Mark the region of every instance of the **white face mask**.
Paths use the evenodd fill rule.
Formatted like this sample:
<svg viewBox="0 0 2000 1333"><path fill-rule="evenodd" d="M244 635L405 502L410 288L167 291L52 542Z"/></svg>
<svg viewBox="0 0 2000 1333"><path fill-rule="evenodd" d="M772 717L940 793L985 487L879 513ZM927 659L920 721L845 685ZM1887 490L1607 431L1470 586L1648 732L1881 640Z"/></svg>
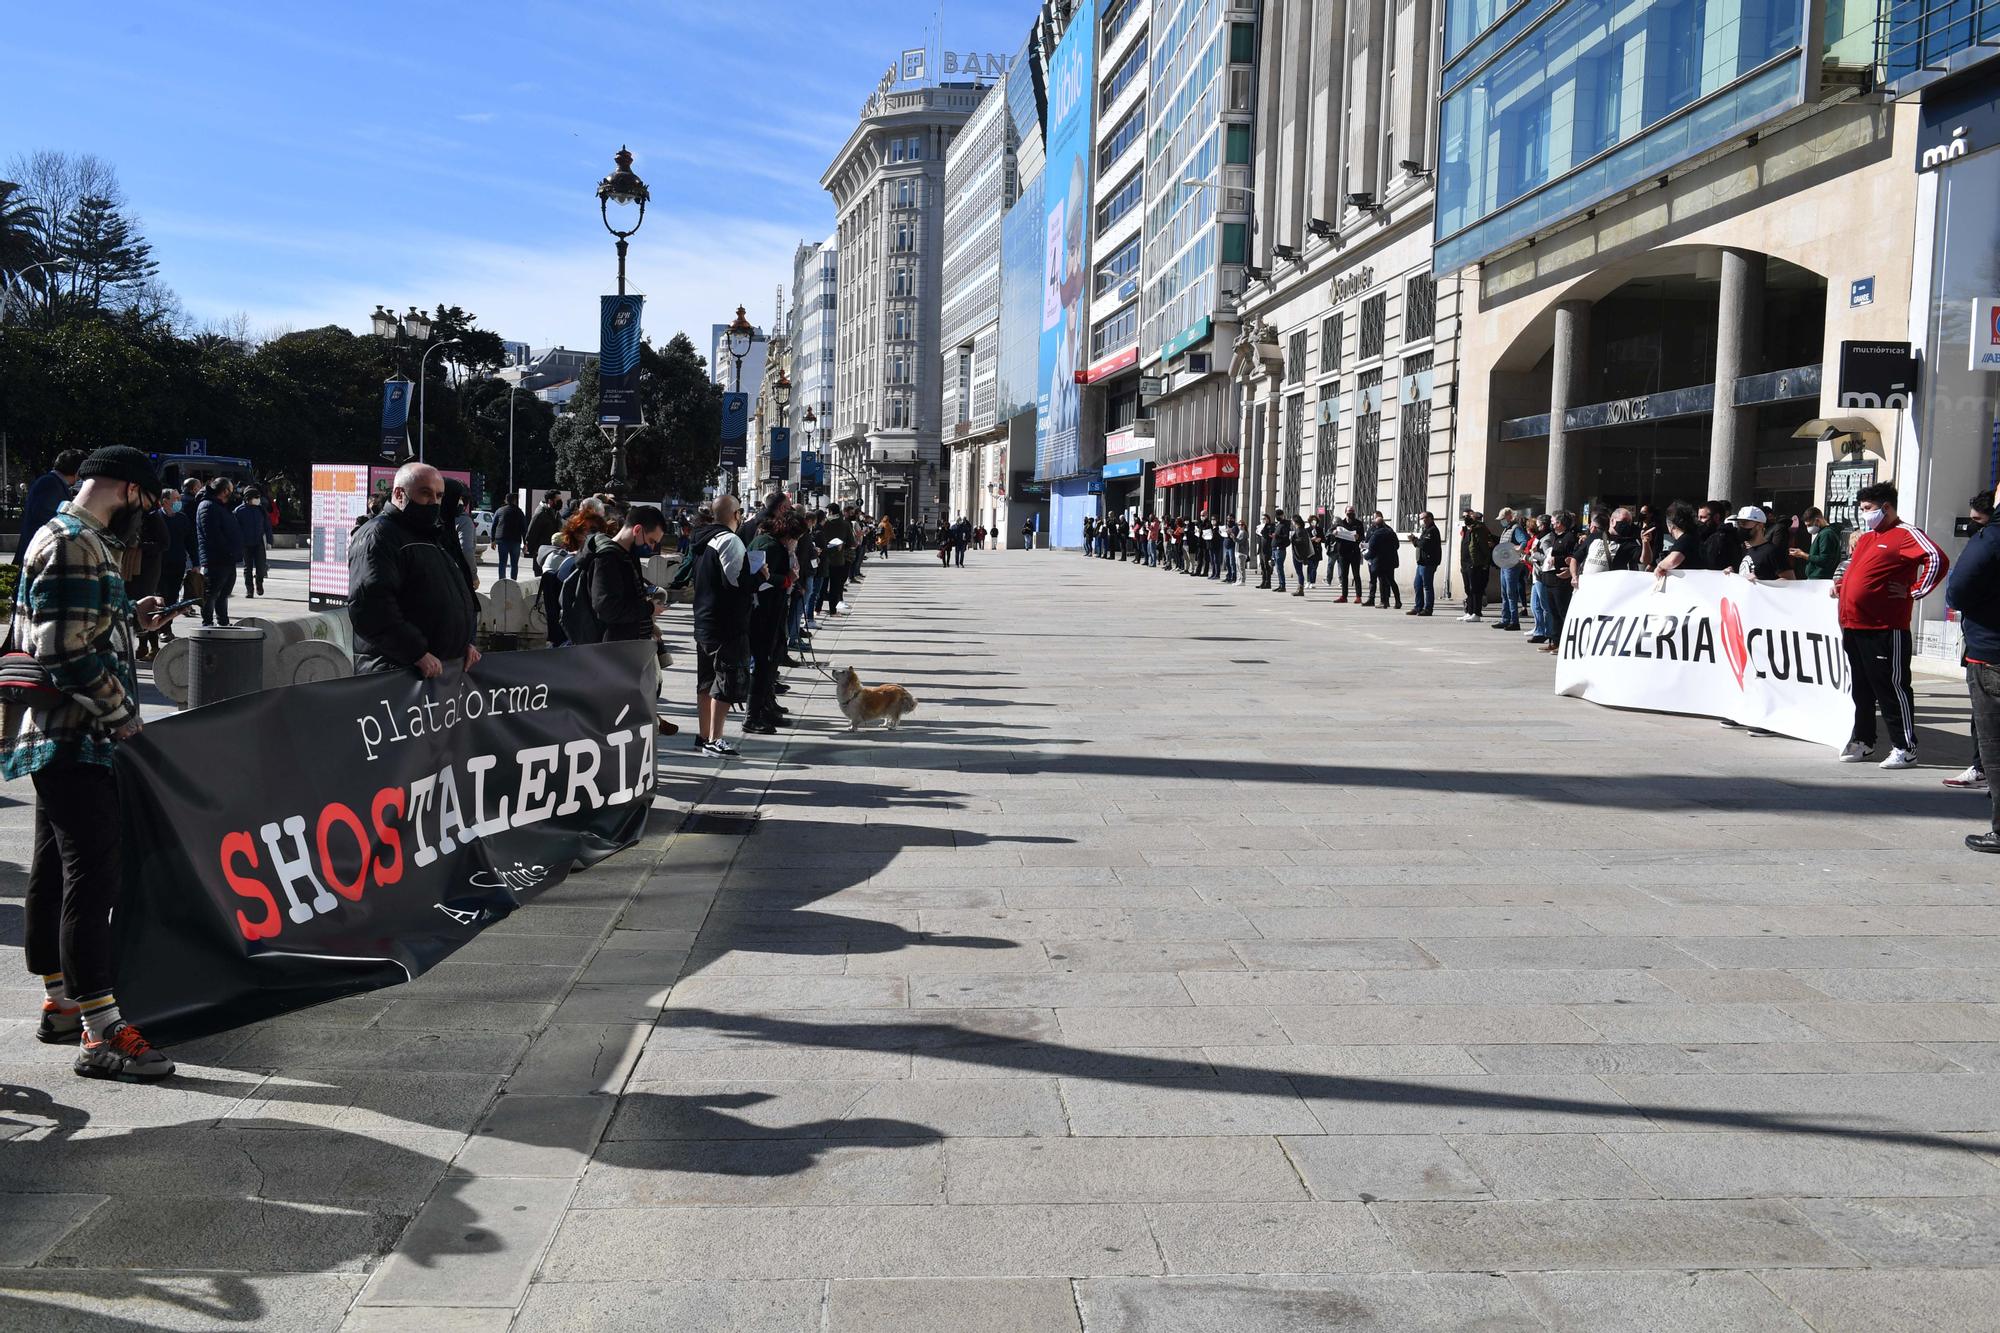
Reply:
<svg viewBox="0 0 2000 1333"><path fill-rule="evenodd" d="M1858 517L1860 524L1864 529L1872 531L1880 527L1885 517L1885 512L1879 509L1859 510Z"/></svg>

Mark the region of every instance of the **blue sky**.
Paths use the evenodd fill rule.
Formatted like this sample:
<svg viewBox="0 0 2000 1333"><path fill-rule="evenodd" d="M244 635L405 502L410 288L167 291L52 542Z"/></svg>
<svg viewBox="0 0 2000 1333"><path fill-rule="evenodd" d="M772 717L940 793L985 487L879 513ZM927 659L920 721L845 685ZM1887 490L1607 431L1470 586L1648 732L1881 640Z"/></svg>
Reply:
<svg viewBox="0 0 2000 1333"><path fill-rule="evenodd" d="M84 12L42 5L16 15L0 81L0 161L42 147L97 154L115 167L169 282L197 321L245 316L256 335L335 322L360 331L375 304L460 304L509 339L594 346L598 293L613 288L615 259L592 193L621 143L630 147L655 200L632 247L629 281L648 296L647 329L657 342L677 327L704 331L745 303L755 323L768 325L796 243L832 231L832 205L817 180L853 127L862 101L903 48L935 44L935 0L727 0L508 0L502 3L262 0L162 0ZM1030 0L956 0L943 6L944 41L953 51L1016 52L1034 14Z"/></svg>

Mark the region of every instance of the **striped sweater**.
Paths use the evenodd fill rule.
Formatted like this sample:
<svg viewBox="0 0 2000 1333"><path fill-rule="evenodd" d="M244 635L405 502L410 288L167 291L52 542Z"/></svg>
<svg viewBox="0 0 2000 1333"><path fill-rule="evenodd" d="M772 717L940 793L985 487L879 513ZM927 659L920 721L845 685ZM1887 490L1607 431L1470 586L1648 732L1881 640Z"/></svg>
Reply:
<svg viewBox="0 0 2000 1333"><path fill-rule="evenodd" d="M139 715L132 653L134 614L119 568L120 547L94 516L71 502L33 536L25 555L9 630L9 648L30 651L68 699L58 705L30 710L9 701L0 712L0 775L16 779L59 761L112 764L113 734Z"/></svg>

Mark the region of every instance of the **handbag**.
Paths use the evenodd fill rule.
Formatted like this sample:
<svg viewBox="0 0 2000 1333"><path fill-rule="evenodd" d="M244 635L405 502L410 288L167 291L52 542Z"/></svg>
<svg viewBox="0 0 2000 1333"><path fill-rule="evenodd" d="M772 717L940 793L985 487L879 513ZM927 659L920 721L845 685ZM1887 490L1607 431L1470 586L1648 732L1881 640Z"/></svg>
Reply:
<svg viewBox="0 0 2000 1333"><path fill-rule="evenodd" d="M14 613L19 607L11 605L4 645L0 645L0 703L31 709L52 707L65 701L67 696L55 687L48 671L32 653L14 646Z"/></svg>

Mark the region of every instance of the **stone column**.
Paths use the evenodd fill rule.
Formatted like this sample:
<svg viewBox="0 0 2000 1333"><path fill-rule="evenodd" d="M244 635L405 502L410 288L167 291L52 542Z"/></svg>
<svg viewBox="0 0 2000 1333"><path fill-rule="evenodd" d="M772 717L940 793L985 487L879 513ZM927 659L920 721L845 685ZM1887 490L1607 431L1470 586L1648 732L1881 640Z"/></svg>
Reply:
<svg viewBox="0 0 2000 1333"><path fill-rule="evenodd" d="M1267 511L1277 507L1277 486L1279 471L1279 457L1285 445L1282 435L1282 382L1276 374L1269 377L1265 441L1263 462L1264 492L1263 508Z"/></svg>
<svg viewBox="0 0 2000 1333"><path fill-rule="evenodd" d="M1573 508L1572 485L1576 470L1564 423L1565 411L1578 404L1586 372L1591 303L1584 300L1569 300L1557 305L1552 365L1545 512Z"/></svg>
<svg viewBox="0 0 2000 1333"><path fill-rule="evenodd" d="M1253 475L1261 476L1261 472L1252 472L1259 466L1255 454L1255 423L1256 413L1253 386L1247 382L1240 386L1242 398L1241 429L1239 451L1237 517L1240 522L1250 525L1254 502Z"/></svg>
<svg viewBox="0 0 2000 1333"><path fill-rule="evenodd" d="M1725 500L1736 506L1752 503L1754 479L1755 408L1734 405L1734 384L1739 377L1761 371L1762 319L1767 262L1764 254L1725 248L1721 253L1717 324L1716 367L1708 490L1706 498Z"/></svg>

